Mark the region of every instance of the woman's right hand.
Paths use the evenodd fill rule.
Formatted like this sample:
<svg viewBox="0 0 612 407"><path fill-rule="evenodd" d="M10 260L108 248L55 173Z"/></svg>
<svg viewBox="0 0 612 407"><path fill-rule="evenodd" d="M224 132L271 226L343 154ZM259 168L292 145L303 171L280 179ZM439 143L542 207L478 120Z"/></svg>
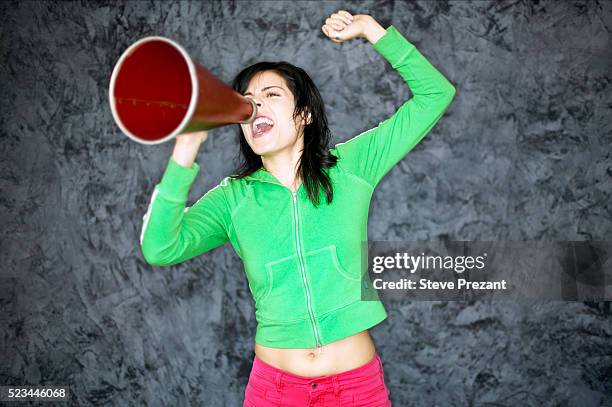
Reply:
<svg viewBox="0 0 612 407"><path fill-rule="evenodd" d="M181 134L176 136L177 140L177 142L181 142L196 143L200 144L204 142L208 137L208 132L209 131L205 130L204 131L200 131L196 132Z"/></svg>
<svg viewBox="0 0 612 407"><path fill-rule="evenodd" d="M183 134L176 136L176 141L172 156L175 162L184 167L190 168L194 162L201 144L208 138L208 131L201 131Z"/></svg>

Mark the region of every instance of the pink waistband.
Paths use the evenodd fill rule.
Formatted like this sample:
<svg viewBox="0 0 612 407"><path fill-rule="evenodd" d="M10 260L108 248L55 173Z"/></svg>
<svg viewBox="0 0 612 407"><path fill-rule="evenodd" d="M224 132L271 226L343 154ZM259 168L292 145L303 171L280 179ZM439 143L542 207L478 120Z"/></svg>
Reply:
<svg viewBox="0 0 612 407"><path fill-rule="evenodd" d="M369 377L382 369L382 365L379 354L377 352L371 361L359 367L343 372L335 374L309 377L297 375L275 367L264 362L255 355L252 370L254 374L262 376L265 380L290 382L296 385L308 385L313 382L322 383L336 381L340 382L347 381L362 377Z"/></svg>

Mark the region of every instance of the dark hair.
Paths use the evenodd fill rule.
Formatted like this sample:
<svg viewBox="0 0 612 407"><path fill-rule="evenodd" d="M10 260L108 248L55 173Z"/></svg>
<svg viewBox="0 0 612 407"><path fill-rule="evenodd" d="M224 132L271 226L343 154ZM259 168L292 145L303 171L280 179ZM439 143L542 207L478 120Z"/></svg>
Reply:
<svg viewBox="0 0 612 407"><path fill-rule="evenodd" d="M318 89L307 73L302 69L284 61L276 62L269 62L263 61L250 66L242 70L234 79L232 83L232 89L243 95L246 91L250 81L257 73L265 71L274 71L285 79L288 87L294 96L295 104L293 115L294 120L298 117L307 117L311 113L311 123L304 126L304 146L297 169L309 198L316 207L319 203L319 189L323 188L326 194L328 205L333 199L333 189L328 173L323 169L335 166L338 158L329 152L328 147L331 137L331 133L329 129L323 101ZM242 132L242 128L238 124L238 136L241 154L241 161L238 168L232 178L242 178L254 172L262 166L261 157L253 152Z"/></svg>

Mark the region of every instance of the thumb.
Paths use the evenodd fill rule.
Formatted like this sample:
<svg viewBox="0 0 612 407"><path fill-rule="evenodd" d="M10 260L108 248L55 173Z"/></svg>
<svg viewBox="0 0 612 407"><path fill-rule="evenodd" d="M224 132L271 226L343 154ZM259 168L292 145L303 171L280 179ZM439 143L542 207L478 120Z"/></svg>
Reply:
<svg viewBox="0 0 612 407"><path fill-rule="evenodd" d="M326 25L322 28L324 32L330 39L331 39L335 41L339 41L341 36L341 33L338 31L333 29Z"/></svg>

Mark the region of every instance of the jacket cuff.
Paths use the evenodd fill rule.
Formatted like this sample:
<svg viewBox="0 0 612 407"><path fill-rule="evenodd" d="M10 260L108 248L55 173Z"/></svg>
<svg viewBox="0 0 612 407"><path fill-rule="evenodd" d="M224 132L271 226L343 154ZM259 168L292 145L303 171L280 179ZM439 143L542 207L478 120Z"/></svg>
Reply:
<svg viewBox="0 0 612 407"><path fill-rule="evenodd" d="M159 193L167 199L174 201L185 202L187 201L189 191L200 170L200 167L195 161L190 168L185 167L179 164L171 157L165 170L159 185Z"/></svg>
<svg viewBox="0 0 612 407"><path fill-rule="evenodd" d="M409 41L397 30L395 26L391 25L386 29L386 33L371 46L395 68L403 59L407 57L412 50L415 49L415 45Z"/></svg>

